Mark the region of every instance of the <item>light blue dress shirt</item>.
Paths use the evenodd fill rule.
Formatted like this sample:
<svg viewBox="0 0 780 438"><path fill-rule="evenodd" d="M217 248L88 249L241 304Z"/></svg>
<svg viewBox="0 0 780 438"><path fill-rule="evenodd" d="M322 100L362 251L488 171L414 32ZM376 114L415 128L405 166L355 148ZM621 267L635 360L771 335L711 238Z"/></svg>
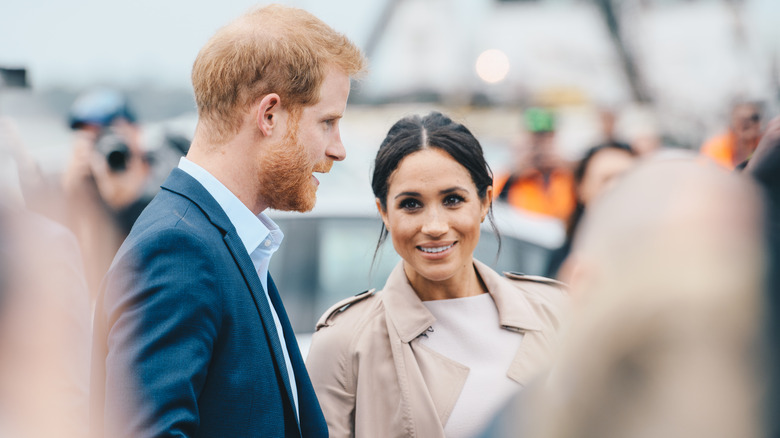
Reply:
<svg viewBox="0 0 780 438"><path fill-rule="evenodd" d="M252 261L264 289L265 296L268 301L280 341L291 386L296 415L298 418L298 399L296 381L279 318L268 294L267 280L270 258L279 247L284 236L278 226L264 213L256 215L244 204L226 187L206 170L182 156L178 166L182 170L197 180L210 194L217 202L229 218Z"/></svg>

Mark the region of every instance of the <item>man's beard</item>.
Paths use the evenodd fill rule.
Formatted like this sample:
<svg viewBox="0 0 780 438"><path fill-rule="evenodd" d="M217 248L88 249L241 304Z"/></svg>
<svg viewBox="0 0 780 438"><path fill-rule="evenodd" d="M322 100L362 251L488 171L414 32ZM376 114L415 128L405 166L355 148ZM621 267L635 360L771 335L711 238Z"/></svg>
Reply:
<svg viewBox="0 0 780 438"><path fill-rule="evenodd" d="M267 206L276 210L305 212L312 210L316 202L316 193L317 187L311 179L313 171L328 172L332 166L332 161L325 160L314 165L308 159L305 146L298 141L297 135L298 123L291 123L289 134L279 143L273 146L264 157L259 175L260 195Z"/></svg>

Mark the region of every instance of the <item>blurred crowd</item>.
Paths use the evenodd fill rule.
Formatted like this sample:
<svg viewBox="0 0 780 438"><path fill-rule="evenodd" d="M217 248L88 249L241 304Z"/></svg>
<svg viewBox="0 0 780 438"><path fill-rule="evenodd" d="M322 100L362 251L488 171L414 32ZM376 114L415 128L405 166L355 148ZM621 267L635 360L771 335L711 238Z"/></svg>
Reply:
<svg viewBox="0 0 780 438"><path fill-rule="evenodd" d="M585 437L780 437L779 406L780 282L780 118L766 119L761 101L731 102L722 133L707 140L696 150L669 149L641 140L633 143L615 135L615 110L599 109L601 141L583 146L574 162L558 151L556 108L530 107L524 110L516 141L506 146L513 159L493 171L492 202L509 204L526 213L560 221L566 232L563 245L549 254L545 276L565 283L571 306L548 371L502 408L482 436ZM44 173L15 131L14 120L0 119L0 158L15 162L19 180L0 188L0 435L24 437L85 437L89 388L89 349L94 302L114 257L139 215L159 191L159 186L190 148L189 139L167 134L160 144L144 144L143 128L126 95L111 89L94 89L76 98L65 121L73 132L69 159L58 175Z"/></svg>

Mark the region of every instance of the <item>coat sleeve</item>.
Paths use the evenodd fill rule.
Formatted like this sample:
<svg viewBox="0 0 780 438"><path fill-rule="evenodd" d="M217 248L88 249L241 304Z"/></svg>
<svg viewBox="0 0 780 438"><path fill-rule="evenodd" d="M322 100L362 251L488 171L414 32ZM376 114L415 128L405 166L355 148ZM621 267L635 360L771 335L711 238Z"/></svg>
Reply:
<svg viewBox="0 0 780 438"><path fill-rule="evenodd" d="M120 252L104 282L103 289L104 296L96 315L96 330L102 330L102 338L95 343L106 342L96 350L103 350L104 386L100 391L103 436L120 437L189 437L194 435L199 423L198 398L204 384L221 322L221 297L216 282L219 261L214 258L212 246L193 234L174 228L164 230L146 238L129 250Z"/></svg>
<svg viewBox="0 0 780 438"><path fill-rule="evenodd" d="M321 406L327 423L330 437L334 438L349 437L354 437L354 425L356 380L357 372L350 346L354 337L351 331L346 329L341 323L319 328L313 335L311 345L306 364L312 383Z"/></svg>

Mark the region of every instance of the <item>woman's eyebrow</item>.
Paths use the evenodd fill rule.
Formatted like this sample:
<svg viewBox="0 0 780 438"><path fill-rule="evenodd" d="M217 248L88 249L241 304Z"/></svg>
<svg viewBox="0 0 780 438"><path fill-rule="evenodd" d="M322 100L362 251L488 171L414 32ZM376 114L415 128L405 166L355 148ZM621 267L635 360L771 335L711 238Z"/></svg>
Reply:
<svg viewBox="0 0 780 438"><path fill-rule="evenodd" d="M402 192L395 196L394 199L405 196L420 197L421 195L420 193L416 192L410 192L406 191L408 192Z"/></svg>
<svg viewBox="0 0 780 438"><path fill-rule="evenodd" d="M453 186L455 187L448 188L440 191L439 193L442 194L447 194L459 191L467 191L467 189L459 186Z"/></svg>

